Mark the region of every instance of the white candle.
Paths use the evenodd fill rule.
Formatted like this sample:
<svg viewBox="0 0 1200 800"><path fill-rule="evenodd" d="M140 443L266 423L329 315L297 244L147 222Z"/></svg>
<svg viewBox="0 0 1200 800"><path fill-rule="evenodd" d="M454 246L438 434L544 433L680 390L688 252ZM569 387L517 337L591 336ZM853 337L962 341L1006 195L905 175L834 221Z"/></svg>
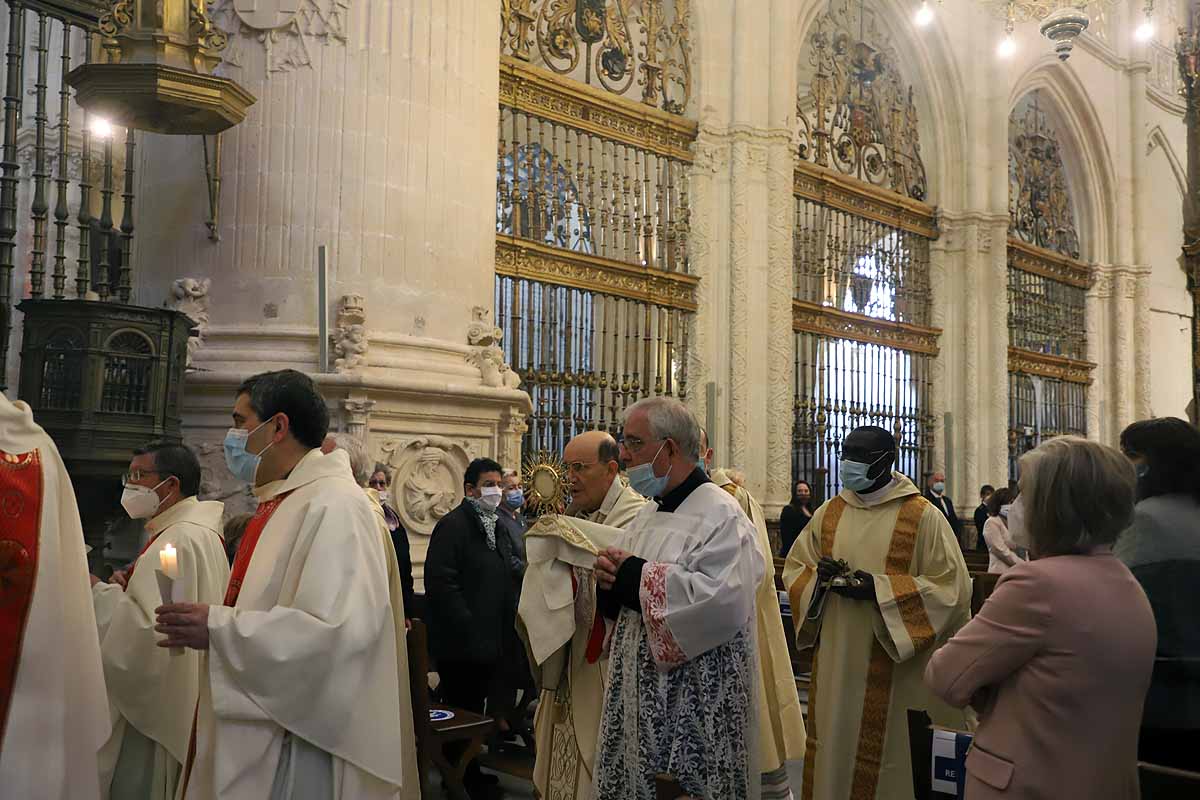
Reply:
<svg viewBox="0 0 1200 800"><path fill-rule="evenodd" d="M172 579L178 578L178 566L176 549L169 542L160 552L160 561L161 571L168 577Z"/></svg>

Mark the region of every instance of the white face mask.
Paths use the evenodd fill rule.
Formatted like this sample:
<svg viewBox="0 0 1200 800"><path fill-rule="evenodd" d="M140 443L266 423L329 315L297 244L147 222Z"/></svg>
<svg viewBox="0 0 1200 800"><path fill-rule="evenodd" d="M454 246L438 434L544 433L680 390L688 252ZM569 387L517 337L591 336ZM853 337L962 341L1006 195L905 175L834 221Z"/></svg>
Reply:
<svg viewBox="0 0 1200 800"><path fill-rule="evenodd" d="M490 511L495 511L498 507L502 498L502 491L500 487L496 486L479 487L480 495L478 499L479 504L484 508Z"/></svg>
<svg viewBox="0 0 1200 800"><path fill-rule="evenodd" d="M125 486L122 494L121 505L131 519L146 519L154 516L162 502L155 491L170 479L164 480L152 489L143 486L131 485Z"/></svg>

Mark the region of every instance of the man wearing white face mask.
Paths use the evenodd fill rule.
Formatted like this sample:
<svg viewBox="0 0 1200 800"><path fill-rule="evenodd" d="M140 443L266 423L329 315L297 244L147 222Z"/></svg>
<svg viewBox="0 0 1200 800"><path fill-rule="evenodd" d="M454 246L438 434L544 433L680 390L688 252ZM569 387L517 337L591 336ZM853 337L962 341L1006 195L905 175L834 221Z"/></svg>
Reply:
<svg viewBox="0 0 1200 800"><path fill-rule="evenodd" d="M223 503L199 500L200 464L192 451L182 445L154 442L136 450L125 478L121 504L131 519L144 519L148 540L126 578L124 590L118 584L93 581L93 595L112 722L112 734L99 755L101 796L121 800L169 800L174 797L180 770L186 756L199 688L202 656L194 650L172 655L156 645L160 637L154 630L154 609L162 603L156 573L164 547L174 547L180 578L180 600L196 603L220 603L230 573L220 535Z"/></svg>
<svg viewBox="0 0 1200 800"><path fill-rule="evenodd" d="M444 703L477 712L484 712L485 701L501 675L500 666L525 653L515 629L519 564L513 557L512 540L499 525L497 509L502 499L502 467L490 458L477 458L468 465L464 478L464 498L460 505L442 518L432 532L425 568L426 605L430 648L437 663L440 693ZM473 797L487 794L494 789L493 776L485 776L472 760L464 776L464 783ZM456 757L461 751L446 754Z"/></svg>
<svg viewBox="0 0 1200 800"><path fill-rule="evenodd" d="M782 580L788 588L799 648L814 647L802 800L847 800L852 797L904 800L914 797L906 714L908 709L925 709L936 724L963 730L965 715L932 695L922 679L931 654L969 620L971 582L960 548L944 514L923 497L910 479L892 469L897 457L897 443L889 431L872 425L853 430L843 443L840 470L842 492L819 507L788 553Z"/></svg>
<svg viewBox="0 0 1200 800"><path fill-rule="evenodd" d="M386 547L373 506L352 475L346 451L320 452L329 424L328 407L311 378L291 369L252 376L239 387L225 444L226 464L235 475L251 483L260 503L243 536L222 604L168 604L157 609L159 632L168 634L163 646L183 646L206 651L191 745L181 779L180 800L392 800L417 789L403 778L397 629L403 631L402 609L392 606Z"/></svg>

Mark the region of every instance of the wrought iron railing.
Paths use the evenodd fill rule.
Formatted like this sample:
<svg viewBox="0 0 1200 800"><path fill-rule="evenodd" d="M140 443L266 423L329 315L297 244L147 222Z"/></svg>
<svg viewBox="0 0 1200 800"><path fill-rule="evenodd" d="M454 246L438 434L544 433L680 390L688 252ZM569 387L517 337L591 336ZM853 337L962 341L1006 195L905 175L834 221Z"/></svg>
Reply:
<svg viewBox="0 0 1200 800"><path fill-rule="evenodd" d="M588 0L568 7L561 4L514 0L503 5L496 195L496 265L495 310L505 356L534 401L524 444L526 450L560 450L572 435L591 428L618 429L620 412L634 400L654 394L686 396L687 320L696 307L696 279L689 274L688 244L690 205L688 179L696 124L682 116L690 90L686 3L645 0L637 4Z"/></svg>
<svg viewBox="0 0 1200 800"><path fill-rule="evenodd" d="M930 240L937 231L931 208L800 162L796 170L794 335L796 347L793 446L793 476L810 482L821 497L829 497L841 490L837 467L843 439L859 425L877 425L891 431L899 444L898 470L920 482L929 468L934 422L930 409L933 360L938 352L938 330L929 327L931 301L929 283Z"/></svg>
<svg viewBox="0 0 1200 800"><path fill-rule="evenodd" d="M1065 256L1038 248L1011 237L1008 243L1009 425L1010 478L1017 479L1016 464L1021 455L1049 437L1065 434L1087 435L1086 410L1087 391L1095 365L1087 361L1086 296L1091 280L1088 266Z"/></svg>
<svg viewBox="0 0 1200 800"><path fill-rule="evenodd" d="M76 66L89 62L100 49L96 32L99 16L107 11L107 4L90 0L14 0L8 3L8 35L2 154L0 161L0 390L4 389L13 305L17 297L64 299L93 297L127 304L131 297L130 267L133 233L135 135L131 130L119 128L100 138L93 131L94 120L74 103L66 75ZM32 109L24 95L26 72L34 76ZM33 64L26 65L26 37L32 37ZM19 265L27 265L20 288L13 283ZM57 102L51 102L51 90L57 93Z"/></svg>

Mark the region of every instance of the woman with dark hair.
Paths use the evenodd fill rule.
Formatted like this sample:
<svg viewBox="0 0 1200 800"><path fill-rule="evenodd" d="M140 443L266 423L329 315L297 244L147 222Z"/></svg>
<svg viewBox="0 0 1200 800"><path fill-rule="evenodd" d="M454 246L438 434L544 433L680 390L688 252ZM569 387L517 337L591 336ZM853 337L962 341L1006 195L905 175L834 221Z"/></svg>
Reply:
<svg viewBox="0 0 1200 800"><path fill-rule="evenodd" d="M806 481L802 479L797 481L791 502L782 509L780 519L780 533L781 545L779 556L786 558L796 538L807 525L813 516L813 502L811 485Z"/></svg>
<svg viewBox="0 0 1200 800"><path fill-rule="evenodd" d="M1120 447L1133 464L1137 475L1137 503L1132 526L1122 535L1115 548L1116 555L1130 568L1149 598L1156 619L1159 635L1153 679L1146 701L1139 746L1139 757L1146 762L1195 770L1200 744L1200 623L1196 616L1200 603L1200 430L1178 418L1160 418L1135 422L1121 433Z"/></svg>
<svg viewBox="0 0 1200 800"><path fill-rule="evenodd" d="M1115 449L1077 437L1057 437L1021 457L1019 493L1033 560L1012 565L998 580L994 591L974 618L931 656L924 677L934 693L955 707L974 706L980 720L966 763L965 799L1052 798L1059 800L1135 800L1139 796L1137 743L1144 698L1149 687L1155 651L1155 622L1147 597L1127 567L1112 555L1112 545L1133 517L1135 475L1127 460Z"/></svg>
<svg viewBox="0 0 1200 800"><path fill-rule="evenodd" d="M982 536L986 543L989 554L989 573L1002 574L1009 568L1024 560L1009 532L1006 519L1008 508L1012 501L1013 493L1007 488L1002 488L993 492L987 503L988 518L983 527Z"/></svg>

